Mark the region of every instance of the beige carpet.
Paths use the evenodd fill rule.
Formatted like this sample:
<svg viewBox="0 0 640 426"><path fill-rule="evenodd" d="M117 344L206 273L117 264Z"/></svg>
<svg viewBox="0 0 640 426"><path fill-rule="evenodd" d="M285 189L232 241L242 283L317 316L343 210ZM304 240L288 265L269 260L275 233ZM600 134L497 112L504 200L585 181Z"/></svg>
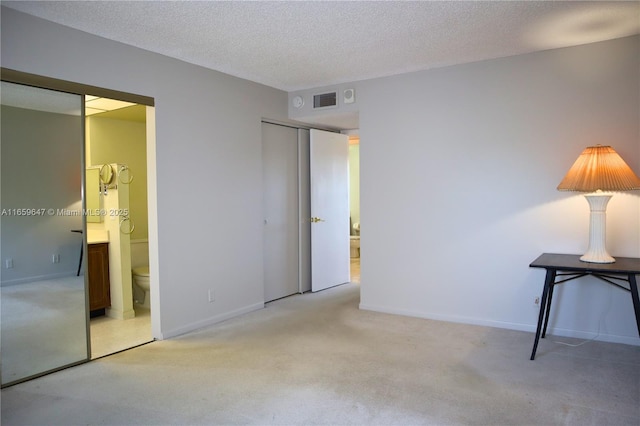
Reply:
<svg viewBox="0 0 640 426"><path fill-rule="evenodd" d="M59 278L3 287L0 290L0 309L1 333L0 342L2 353L1 379L3 384L21 380L32 375L87 359L87 352L84 277L69 276Z"/></svg>
<svg viewBox="0 0 640 426"><path fill-rule="evenodd" d="M640 347L592 342L575 348L560 345L547 338L541 342L535 362L529 359L534 334L522 332L417 319L358 310L359 284L348 284L318 293L294 296L271 303L266 308L178 338L153 343L2 390L2 425L61 425L223 425L232 424L325 425L369 424L382 425L443 424L485 425L640 425Z"/></svg>
<svg viewBox="0 0 640 426"><path fill-rule="evenodd" d="M65 365L83 361L87 358L86 323L84 277L75 276L60 278L4 287L1 288L0 303L0 322L2 326L0 344L2 348L1 367L2 384L21 380L27 377ZM152 341L150 310L135 305L136 317L125 320L114 319L105 316L92 318L90 322L91 358L97 358Z"/></svg>

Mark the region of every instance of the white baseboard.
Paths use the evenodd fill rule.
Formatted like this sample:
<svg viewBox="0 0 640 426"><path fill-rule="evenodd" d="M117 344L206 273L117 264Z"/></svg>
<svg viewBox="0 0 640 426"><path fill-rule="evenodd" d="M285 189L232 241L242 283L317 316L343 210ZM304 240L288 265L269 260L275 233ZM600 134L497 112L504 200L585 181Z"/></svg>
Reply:
<svg viewBox="0 0 640 426"><path fill-rule="evenodd" d="M390 308L372 305L361 304L359 305L359 309L390 314L421 318L432 320L500 328L535 333L537 324L526 324L506 322L459 316L433 314L417 311ZM551 335L584 339L592 339L605 342L626 344L636 346L640 346L640 337L621 336L610 334L599 334L592 332L586 332L554 327L549 327L546 334Z"/></svg>
<svg viewBox="0 0 640 426"><path fill-rule="evenodd" d="M114 308L107 308L106 311L106 316L112 318L121 320L130 319L135 317L135 311L132 309L126 311L113 309Z"/></svg>
<svg viewBox="0 0 640 426"><path fill-rule="evenodd" d="M78 270L76 269L72 271L61 272L50 274L20 278L9 280L2 281L0 284L0 287L2 287L21 284L34 282L47 280L51 280L68 277L76 276Z"/></svg>
<svg viewBox="0 0 640 426"><path fill-rule="evenodd" d="M260 302L258 303L246 306L239 309L211 317L207 319L199 321L176 328L169 330L161 330L161 339L166 339L178 336L190 332L215 324L234 317L264 308L264 302Z"/></svg>
<svg viewBox="0 0 640 426"><path fill-rule="evenodd" d="M618 343L636 346L640 346L640 337L623 336L610 334L599 334L595 332L588 332L559 328L547 328L547 335L550 335L576 338L586 340L593 340L611 343ZM533 330L535 333L535 328Z"/></svg>

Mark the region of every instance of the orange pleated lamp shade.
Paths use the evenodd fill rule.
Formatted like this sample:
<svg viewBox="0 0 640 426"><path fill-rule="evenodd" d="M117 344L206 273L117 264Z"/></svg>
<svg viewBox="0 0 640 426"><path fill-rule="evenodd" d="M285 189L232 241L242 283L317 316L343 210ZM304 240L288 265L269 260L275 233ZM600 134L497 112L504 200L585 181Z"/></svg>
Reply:
<svg viewBox="0 0 640 426"><path fill-rule="evenodd" d="M607 191L617 191L636 190L640 189L640 179L611 146L596 145L586 148L575 162L557 188L559 190L584 192Z"/></svg>

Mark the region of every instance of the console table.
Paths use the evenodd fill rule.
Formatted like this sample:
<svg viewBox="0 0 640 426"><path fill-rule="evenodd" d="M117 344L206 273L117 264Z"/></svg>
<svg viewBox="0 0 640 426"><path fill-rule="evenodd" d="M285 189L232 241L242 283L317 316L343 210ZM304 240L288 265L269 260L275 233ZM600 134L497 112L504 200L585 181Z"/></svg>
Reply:
<svg viewBox="0 0 640 426"><path fill-rule="evenodd" d="M553 294L554 286L587 275L591 275L631 293L638 331L640 335L640 303L636 275L640 275L640 258L617 257L616 262L607 264L582 262L579 255L559 254L544 253L531 263L529 267L546 269L546 275L543 290L534 345L530 359L534 360L540 337L545 338ZM628 288L620 283L628 283Z"/></svg>

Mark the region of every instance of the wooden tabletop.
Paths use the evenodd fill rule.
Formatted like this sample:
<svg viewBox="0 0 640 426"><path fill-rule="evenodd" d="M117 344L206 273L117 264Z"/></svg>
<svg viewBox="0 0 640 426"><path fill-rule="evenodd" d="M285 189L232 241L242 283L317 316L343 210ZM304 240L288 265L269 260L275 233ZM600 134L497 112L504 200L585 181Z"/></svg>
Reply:
<svg viewBox="0 0 640 426"><path fill-rule="evenodd" d="M580 261L580 255L544 253L529 265L530 267L561 270L566 271L589 272L603 272L622 274L640 274L640 258L616 257L616 262L612 263L593 263Z"/></svg>

